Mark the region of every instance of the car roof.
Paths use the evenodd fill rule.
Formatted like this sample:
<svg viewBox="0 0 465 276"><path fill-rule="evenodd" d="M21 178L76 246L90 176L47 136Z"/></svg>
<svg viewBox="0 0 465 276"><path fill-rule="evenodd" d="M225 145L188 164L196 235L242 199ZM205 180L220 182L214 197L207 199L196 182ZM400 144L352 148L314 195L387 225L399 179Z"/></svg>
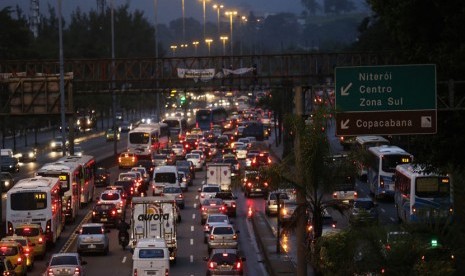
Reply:
<svg viewBox="0 0 465 276"><path fill-rule="evenodd" d="M81 227L104 227L104 224L102 223L85 223L84 225L83 223Z"/></svg>

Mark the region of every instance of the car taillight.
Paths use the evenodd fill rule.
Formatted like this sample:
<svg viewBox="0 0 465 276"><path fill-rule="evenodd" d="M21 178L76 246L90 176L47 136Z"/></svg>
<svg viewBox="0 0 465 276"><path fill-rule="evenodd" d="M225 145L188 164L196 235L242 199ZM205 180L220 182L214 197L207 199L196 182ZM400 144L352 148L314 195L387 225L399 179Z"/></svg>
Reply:
<svg viewBox="0 0 465 276"><path fill-rule="evenodd" d="M208 265L209 268L212 269L216 268L217 264L218 263L210 261Z"/></svg>
<svg viewBox="0 0 465 276"><path fill-rule="evenodd" d="M232 207L235 208L236 208L236 204L234 203L232 203Z"/></svg>
<svg viewBox="0 0 465 276"><path fill-rule="evenodd" d="M242 267L241 262L237 262L234 267L236 270L240 270Z"/></svg>
<svg viewBox="0 0 465 276"><path fill-rule="evenodd" d="M93 210L92 215L95 216L96 214L95 210L94 212Z"/></svg>
<svg viewBox="0 0 465 276"><path fill-rule="evenodd" d="M203 194L202 192L200 195L201 198L204 198L205 196L204 192Z"/></svg>
<svg viewBox="0 0 465 276"><path fill-rule="evenodd" d="M169 274L169 270L167 267L165 270L165 276L168 276Z"/></svg>
<svg viewBox="0 0 465 276"><path fill-rule="evenodd" d="M267 187L268 187L268 183L266 182L264 182L264 186Z"/></svg>
<svg viewBox="0 0 465 276"><path fill-rule="evenodd" d="M336 199L337 197L337 193L335 191L333 194L333 198Z"/></svg>
<svg viewBox="0 0 465 276"><path fill-rule="evenodd" d="M206 208L204 207L201 208L202 211L206 211Z"/></svg>
<svg viewBox="0 0 465 276"><path fill-rule="evenodd" d="M43 238L41 236L38 241L39 241L39 244L42 244L43 242Z"/></svg>
<svg viewBox="0 0 465 276"><path fill-rule="evenodd" d="M233 236L234 241L235 240L237 240L237 235L235 233Z"/></svg>
<svg viewBox="0 0 465 276"><path fill-rule="evenodd" d="M357 198L358 197L358 193L356 192L354 192L354 198Z"/></svg>
<svg viewBox="0 0 465 276"><path fill-rule="evenodd" d="M21 259L23 258L19 257L17 259L17 265L21 265L23 260Z"/></svg>
<svg viewBox="0 0 465 276"><path fill-rule="evenodd" d="M50 268L47 270L47 274L50 276L51 276L55 275L53 274L53 270L54 269Z"/></svg>
<svg viewBox="0 0 465 276"><path fill-rule="evenodd" d="M210 229L209 225L205 225L204 228L205 233L206 232L210 231Z"/></svg>
<svg viewBox="0 0 465 276"><path fill-rule="evenodd" d="M111 212L111 216L112 214L113 216L117 214L117 211L116 210L112 210Z"/></svg>
<svg viewBox="0 0 465 276"><path fill-rule="evenodd" d="M81 273L80 268L76 267L74 271L74 275L80 275L80 271Z"/></svg>
<svg viewBox="0 0 465 276"><path fill-rule="evenodd" d="M381 180L380 183L380 187L383 188L384 188L384 180Z"/></svg>
<svg viewBox="0 0 465 276"><path fill-rule="evenodd" d="M47 220L46 225L45 233L46 231L46 233L50 233L51 231L51 225L52 221L51 220Z"/></svg>
<svg viewBox="0 0 465 276"><path fill-rule="evenodd" d="M181 194L178 195L179 198L183 198L183 195Z"/></svg>
<svg viewBox="0 0 465 276"><path fill-rule="evenodd" d="M14 232L12 223L10 222L6 223L8 224L8 235L13 235Z"/></svg>
<svg viewBox="0 0 465 276"><path fill-rule="evenodd" d="M120 156L118 159L119 164L120 162L121 164L122 159Z"/></svg>
<svg viewBox="0 0 465 276"><path fill-rule="evenodd" d="M391 248L390 244L387 244L385 247L387 251L388 249L388 252Z"/></svg>
<svg viewBox="0 0 465 276"><path fill-rule="evenodd" d="M251 187L252 185L252 183L250 182L246 184L248 185L247 186Z"/></svg>
<svg viewBox="0 0 465 276"><path fill-rule="evenodd" d="M272 162L270 158L268 158L268 164L272 164L270 163Z"/></svg>
<svg viewBox="0 0 465 276"><path fill-rule="evenodd" d="M138 275L137 270L138 269L134 269L133 274L135 276L137 276Z"/></svg>
<svg viewBox="0 0 465 276"><path fill-rule="evenodd" d="M29 256L30 252L30 248L28 247L26 247L25 250L25 255L28 256Z"/></svg>

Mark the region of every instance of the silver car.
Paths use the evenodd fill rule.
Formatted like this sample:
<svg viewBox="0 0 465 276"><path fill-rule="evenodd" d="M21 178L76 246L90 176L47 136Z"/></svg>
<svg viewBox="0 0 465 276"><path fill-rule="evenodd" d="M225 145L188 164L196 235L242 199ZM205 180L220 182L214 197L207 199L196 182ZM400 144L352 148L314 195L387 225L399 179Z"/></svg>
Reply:
<svg viewBox="0 0 465 276"><path fill-rule="evenodd" d="M207 243L210 232L213 226L225 224L232 224L232 223L229 219L228 215L224 214L209 214L207 217L204 227L204 243Z"/></svg>
<svg viewBox="0 0 465 276"><path fill-rule="evenodd" d="M77 241L77 253L88 252L99 252L107 255L109 251L109 238L107 234L110 231L107 229L105 229L104 224L100 223L87 223L82 225L80 230L75 233L78 234Z"/></svg>
<svg viewBox="0 0 465 276"><path fill-rule="evenodd" d="M224 224L220 225L212 226L208 240L208 253L210 254L213 249L228 249L226 248L237 249L238 247L238 239L237 234L240 232L235 230L231 224Z"/></svg>
<svg viewBox="0 0 465 276"><path fill-rule="evenodd" d="M88 263L82 259L78 253L58 253L52 255L48 264L46 271L44 275L52 275L75 276L84 276L85 274L84 266Z"/></svg>

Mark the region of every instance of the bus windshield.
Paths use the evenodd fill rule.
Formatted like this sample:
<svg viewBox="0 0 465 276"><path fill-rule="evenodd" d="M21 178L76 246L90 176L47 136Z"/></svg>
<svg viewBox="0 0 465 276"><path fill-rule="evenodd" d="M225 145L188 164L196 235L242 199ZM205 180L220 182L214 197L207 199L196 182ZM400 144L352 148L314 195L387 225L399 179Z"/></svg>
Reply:
<svg viewBox="0 0 465 276"><path fill-rule="evenodd" d="M47 208L47 197L46 193L42 192L23 192L19 193L15 193L11 194L11 209L16 211L39 210Z"/></svg>
<svg viewBox="0 0 465 276"><path fill-rule="evenodd" d="M449 182L447 178L430 177L421 177L416 179L416 185L415 190L416 188L415 194L419 197L425 198L450 197L450 191Z"/></svg>
<svg viewBox="0 0 465 276"><path fill-rule="evenodd" d="M173 119L166 119L162 122L166 124L167 124L169 128L178 128L178 129L180 128L180 124L179 120Z"/></svg>
<svg viewBox="0 0 465 276"><path fill-rule="evenodd" d="M129 134L129 142L132 144L148 144L150 139L150 137L149 133L141 132L133 132Z"/></svg>
<svg viewBox="0 0 465 276"><path fill-rule="evenodd" d="M382 171L391 173L395 172L395 169L397 165L409 163L412 161L410 156L406 155L384 155L382 158Z"/></svg>

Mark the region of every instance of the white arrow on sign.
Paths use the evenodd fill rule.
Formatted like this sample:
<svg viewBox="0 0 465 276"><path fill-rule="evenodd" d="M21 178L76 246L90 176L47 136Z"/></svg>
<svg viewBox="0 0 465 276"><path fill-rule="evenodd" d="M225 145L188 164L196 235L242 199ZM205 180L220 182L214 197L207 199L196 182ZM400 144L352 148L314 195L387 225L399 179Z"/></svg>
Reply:
<svg viewBox="0 0 465 276"><path fill-rule="evenodd" d="M341 121L341 129L348 129L349 127L348 125L350 120L348 119L344 121Z"/></svg>
<svg viewBox="0 0 465 276"><path fill-rule="evenodd" d="M343 87L341 87L341 96L347 96L349 95L348 90L351 88L352 84L353 83L349 83L345 88Z"/></svg>

